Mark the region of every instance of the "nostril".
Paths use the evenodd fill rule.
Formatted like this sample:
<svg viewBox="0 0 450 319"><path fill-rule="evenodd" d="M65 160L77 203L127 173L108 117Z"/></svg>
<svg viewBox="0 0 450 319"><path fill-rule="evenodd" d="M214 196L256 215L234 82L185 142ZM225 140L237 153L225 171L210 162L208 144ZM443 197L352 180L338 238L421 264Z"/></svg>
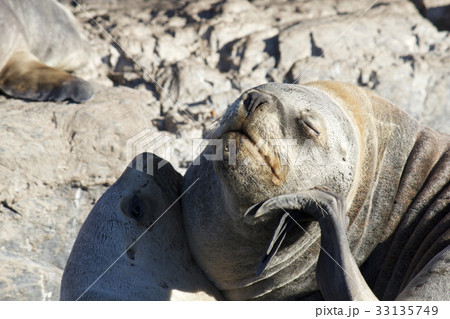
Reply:
<svg viewBox="0 0 450 319"><path fill-rule="evenodd" d="M269 100L267 96L255 91L251 91L245 98L244 97L243 104L248 116L253 112L259 107L264 104L269 102Z"/></svg>

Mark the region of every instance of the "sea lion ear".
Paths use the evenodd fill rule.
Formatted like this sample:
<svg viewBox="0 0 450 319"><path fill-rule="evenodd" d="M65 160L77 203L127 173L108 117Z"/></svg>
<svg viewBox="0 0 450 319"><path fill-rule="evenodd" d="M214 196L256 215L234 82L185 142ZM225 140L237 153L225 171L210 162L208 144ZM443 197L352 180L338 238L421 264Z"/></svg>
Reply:
<svg viewBox="0 0 450 319"><path fill-rule="evenodd" d="M122 213L128 220L141 226L147 228L153 225L154 221L162 214L160 205L158 204L158 200L138 191L130 194L122 199L119 204L119 209Z"/></svg>
<svg viewBox="0 0 450 319"><path fill-rule="evenodd" d="M144 203L141 199L137 194L130 194L130 195L123 198L120 202L120 210L127 218L135 220L139 222L143 220L145 211Z"/></svg>
<svg viewBox="0 0 450 319"><path fill-rule="evenodd" d="M144 213L144 209L143 204L141 200L138 196L134 195L131 200L131 204L129 208L129 215L134 219L138 221L141 221L143 217Z"/></svg>

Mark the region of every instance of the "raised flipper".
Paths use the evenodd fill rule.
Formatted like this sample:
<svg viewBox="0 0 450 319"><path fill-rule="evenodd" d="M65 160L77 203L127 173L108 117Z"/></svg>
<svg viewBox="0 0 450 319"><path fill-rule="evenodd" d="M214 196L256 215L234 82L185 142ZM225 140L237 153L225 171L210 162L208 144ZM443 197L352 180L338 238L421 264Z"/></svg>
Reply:
<svg viewBox="0 0 450 319"><path fill-rule="evenodd" d="M94 89L90 83L61 70L50 67L42 63L31 53L25 50L21 50L15 52L0 72L0 90L6 94L13 97L30 100L44 101L49 100L54 101L71 100L75 102L82 102L90 100L94 94Z"/></svg>
<svg viewBox="0 0 450 319"><path fill-rule="evenodd" d="M311 218L319 222L321 230L321 250L316 271L316 279L322 294L326 300L378 300L368 286L357 265L351 253L345 232L349 221L345 213L345 201L340 197L329 192L318 190L312 190L305 192L280 196L273 198L249 208L245 215L249 217L258 218L266 214L284 212L272 239L257 268L258 273L262 273L280 246L287 232L295 228L300 221L304 221Z"/></svg>

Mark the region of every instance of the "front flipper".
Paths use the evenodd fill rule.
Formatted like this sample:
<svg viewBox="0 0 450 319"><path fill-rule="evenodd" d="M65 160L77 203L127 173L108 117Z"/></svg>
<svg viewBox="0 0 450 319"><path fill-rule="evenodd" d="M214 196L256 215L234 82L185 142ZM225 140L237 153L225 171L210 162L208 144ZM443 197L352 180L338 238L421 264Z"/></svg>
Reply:
<svg viewBox="0 0 450 319"><path fill-rule="evenodd" d="M318 190L312 190L295 194L283 195L273 198L249 208L246 215L255 218L271 213L284 212L279 224L269 245L258 266L258 274L262 273L280 246L288 231L297 226L300 221L311 218L319 222L321 230L321 250L316 271L316 279L322 294L326 300L377 300L362 275L351 253L345 232L349 221L345 213L345 203L342 198L329 192Z"/></svg>
<svg viewBox="0 0 450 319"><path fill-rule="evenodd" d="M71 100L75 102L83 102L91 99L94 94L94 90L90 83L61 70L50 67L40 62L34 55L27 51L17 51L11 57L0 73L0 90L6 94L13 97L30 100L45 101L49 100L56 101Z"/></svg>

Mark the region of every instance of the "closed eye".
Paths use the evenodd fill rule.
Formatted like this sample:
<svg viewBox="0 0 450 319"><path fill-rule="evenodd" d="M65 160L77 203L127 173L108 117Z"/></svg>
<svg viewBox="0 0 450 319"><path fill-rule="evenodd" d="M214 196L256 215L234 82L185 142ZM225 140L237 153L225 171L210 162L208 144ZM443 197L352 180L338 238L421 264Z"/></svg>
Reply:
<svg viewBox="0 0 450 319"><path fill-rule="evenodd" d="M312 124L311 122L307 120L303 120L302 123L305 129L308 134L314 137L319 137L320 133Z"/></svg>

